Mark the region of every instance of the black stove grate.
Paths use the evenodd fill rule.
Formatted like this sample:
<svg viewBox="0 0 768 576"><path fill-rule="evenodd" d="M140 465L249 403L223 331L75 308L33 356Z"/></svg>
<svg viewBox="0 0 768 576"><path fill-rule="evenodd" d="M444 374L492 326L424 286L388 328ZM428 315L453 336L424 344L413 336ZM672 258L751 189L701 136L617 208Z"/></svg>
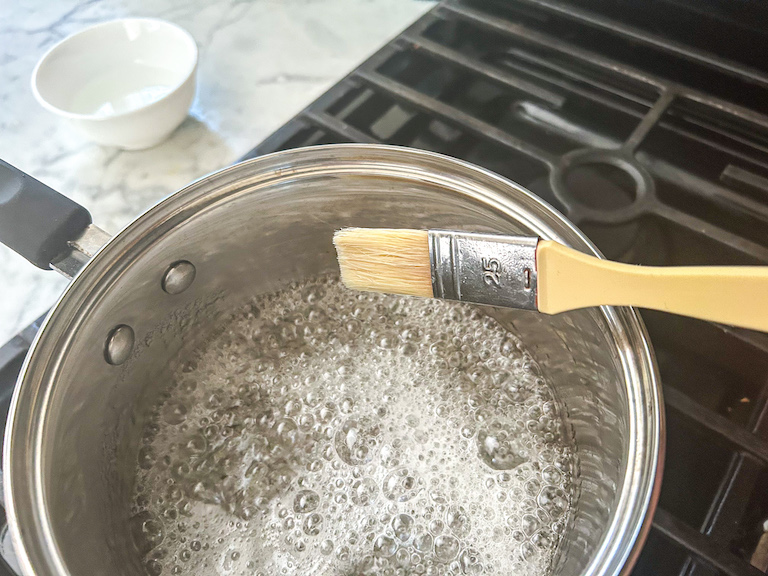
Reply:
<svg viewBox="0 0 768 576"><path fill-rule="evenodd" d="M585 231L608 257L641 264L768 264L768 72L706 53L695 47L596 14L542 0L498 3L450 0L440 4L245 157L252 157L292 147L341 142L388 143L437 151L482 165L523 185L554 205ZM637 575L756 575L768 569L768 537L762 538L768 513L768 345L767 335L646 311L643 316L659 359L668 417L668 449L660 503L649 539L633 573Z"/></svg>

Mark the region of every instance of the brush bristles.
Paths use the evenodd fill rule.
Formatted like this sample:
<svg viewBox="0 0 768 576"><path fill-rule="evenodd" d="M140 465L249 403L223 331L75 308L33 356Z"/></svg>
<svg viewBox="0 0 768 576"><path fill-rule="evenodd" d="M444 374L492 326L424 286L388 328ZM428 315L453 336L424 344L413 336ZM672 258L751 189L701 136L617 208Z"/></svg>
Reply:
<svg viewBox="0 0 768 576"><path fill-rule="evenodd" d="M342 280L345 285L354 290L401 294L428 297L433 297L428 238L428 232L421 230L348 228L336 232L333 240L337 251Z"/></svg>

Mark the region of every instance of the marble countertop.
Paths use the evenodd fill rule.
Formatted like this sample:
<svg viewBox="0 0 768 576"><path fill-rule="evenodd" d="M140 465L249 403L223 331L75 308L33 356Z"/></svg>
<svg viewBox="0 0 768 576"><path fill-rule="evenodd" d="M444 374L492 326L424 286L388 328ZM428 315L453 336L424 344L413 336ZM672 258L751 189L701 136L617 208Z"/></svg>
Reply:
<svg viewBox="0 0 768 576"><path fill-rule="evenodd" d="M0 25L0 157L87 207L100 227L113 234L157 201L196 178L230 164L274 131L368 56L432 6L433 2L421 0L280 0L224 1L122 0L35 0L6 3ZM126 16L160 17L183 26L196 38L200 51L197 94L189 118L163 143L149 150L130 152L101 147L82 139L68 124L44 110L35 102L30 87L30 76L37 60L54 44L73 33L99 22ZM67 281L54 272L39 270L0 244L0 345L56 302Z"/></svg>

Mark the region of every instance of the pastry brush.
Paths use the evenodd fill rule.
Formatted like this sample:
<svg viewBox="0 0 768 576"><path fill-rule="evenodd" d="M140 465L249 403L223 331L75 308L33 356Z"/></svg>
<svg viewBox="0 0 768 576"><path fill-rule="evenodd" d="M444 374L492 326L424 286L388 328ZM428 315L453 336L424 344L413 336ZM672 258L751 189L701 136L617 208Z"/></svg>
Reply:
<svg viewBox="0 0 768 576"><path fill-rule="evenodd" d="M549 314L595 306L637 306L757 330L768 331L768 267L740 266L647 267L606 261L551 241L536 238L436 230L347 228L336 232L334 238L343 282L351 289L438 298L494 306L535 310Z"/></svg>

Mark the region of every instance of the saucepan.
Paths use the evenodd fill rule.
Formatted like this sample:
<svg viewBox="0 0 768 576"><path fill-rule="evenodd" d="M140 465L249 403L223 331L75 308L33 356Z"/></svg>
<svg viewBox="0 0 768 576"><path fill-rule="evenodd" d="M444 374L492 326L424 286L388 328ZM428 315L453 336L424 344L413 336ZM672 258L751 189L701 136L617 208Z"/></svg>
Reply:
<svg viewBox="0 0 768 576"><path fill-rule="evenodd" d="M93 225L88 211L6 164L0 165L0 239L42 268L54 268L73 279L43 324L26 359L13 398L5 436L3 467L6 513L21 568L25 576L138 575L145 572L127 527L140 437L145 420L141 407L158 394L157 384L173 357L212 328L223 314L254 296L307 277L337 271L331 233L344 226L466 229L541 236L598 256L597 248L558 212L518 185L479 167L434 153L395 147L367 145L330 145L285 151L238 164L196 181L152 207L113 237ZM649 529L660 483L663 452L663 418L656 364L643 324L634 309L606 307L550 316L521 311L500 312L496 320L519 334L564 408L563 419L574 450L572 514L552 570L555 575L614 576L629 572Z"/></svg>

